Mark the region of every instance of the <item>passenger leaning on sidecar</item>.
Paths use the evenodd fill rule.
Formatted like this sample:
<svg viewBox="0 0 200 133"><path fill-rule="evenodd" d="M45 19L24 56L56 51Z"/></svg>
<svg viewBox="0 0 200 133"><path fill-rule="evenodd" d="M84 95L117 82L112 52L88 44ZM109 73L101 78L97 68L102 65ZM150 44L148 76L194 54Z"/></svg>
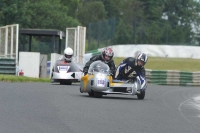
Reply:
<svg viewBox="0 0 200 133"><path fill-rule="evenodd" d="M84 74L85 76L88 72L88 70L92 62L93 63L95 61L100 60L107 64L109 67L111 71L111 73L114 77L115 71L115 65L113 59L114 53L111 47L106 47L106 49L105 47L100 55L95 55L92 57L90 59L85 65L83 69Z"/></svg>
<svg viewBox="0 0 200 133"><path fill-rule="evenodd" d="M142 88L143 89L145 89L147 87L146 84L146 78L144 65L146 64L148 59L147 55L143 53L139 53L136 58L130 57L127 58L122 61L117 68L115 75L115 79L120 80L125 80L129 81L133 79L137 76L139 76L140 80L141 80Z"/></svg>

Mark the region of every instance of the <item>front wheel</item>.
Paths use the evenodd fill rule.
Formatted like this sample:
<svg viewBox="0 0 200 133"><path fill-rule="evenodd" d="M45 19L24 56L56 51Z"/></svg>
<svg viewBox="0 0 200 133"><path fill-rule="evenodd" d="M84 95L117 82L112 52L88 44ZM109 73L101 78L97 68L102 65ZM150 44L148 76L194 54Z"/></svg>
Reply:
<svg viewBox="0 0 200 133"><path fill-rule="evenodd" d="M145 90L140 90L140 94L137 94L138 99L144 99L145 95Z"/></svg>
<svg viewBox="0 0 200 133"><path fill-rule="evenodd" d="M81 88L80 86L80 92L83 93L82 89Z"/></svg>
<svg viewBox="0 0 200 133"><path fill-rule="evenodd" d="M102 93L98 92L94 92L94 97L99 98L103 97L102 96Z"/></svg>
<svg viewBox="0 0 200 133"><path fill-rule="evenodd" d="M88 95L91 97L95 96L94 95L94 92L92 91L87 93L89 94Z"/></svg>

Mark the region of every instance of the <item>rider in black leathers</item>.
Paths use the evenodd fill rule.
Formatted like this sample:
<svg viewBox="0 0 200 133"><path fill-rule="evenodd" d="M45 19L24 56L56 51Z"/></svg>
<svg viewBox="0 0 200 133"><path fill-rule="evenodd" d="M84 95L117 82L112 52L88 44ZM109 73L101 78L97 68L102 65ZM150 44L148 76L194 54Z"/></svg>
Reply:
<svg viewBox="0 0 200 133"><path fill-rule="evenodd" d="M115 73L115 64L112 58L113 58L114 54L113 50L111 49L113 48L107 47L102 51L102 52L100 55L96 55L90 58L90 59L85 65L83 69L84 74L85 76L88 72L88 71L90 64L94 62L95 61L100 60L107 64L110 68L110 70L113 77Z"/></svg>
<svg viewBox="0 0 200 133"><path fill-rule="evenodd" d="M115 79L120 80L126 80L128 81L133 79L137 76L139 76L140 79L142 83L142 87L146 88L146 75L144 66L146 63L148 59L147 55L143 53L141 53L136 57L138 58L129 57L125 59L121 62L117 68L115 75Z"/></svg>

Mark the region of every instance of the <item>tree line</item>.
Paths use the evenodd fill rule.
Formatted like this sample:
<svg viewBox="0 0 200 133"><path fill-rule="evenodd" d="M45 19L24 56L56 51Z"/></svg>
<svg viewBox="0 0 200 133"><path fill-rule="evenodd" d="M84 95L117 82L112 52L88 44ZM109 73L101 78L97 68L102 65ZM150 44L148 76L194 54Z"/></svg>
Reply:
<svg viewBox="0 0 200 133"><path fill-rule="evenodd" d="M59 29L65 31L66 27L84 26L88 28L90 22L97 22L107 20L113 18L117 20L114 37L113 43L118 44L143 43L156 44L165 44L169 42L175 44L200 45L199 31L200 13L200 2L196 0L136 0L0 0L0 26L3 26L11 24L19 24L20 28L26 28ZM141 35L143 37L141 40Z"/></svg>

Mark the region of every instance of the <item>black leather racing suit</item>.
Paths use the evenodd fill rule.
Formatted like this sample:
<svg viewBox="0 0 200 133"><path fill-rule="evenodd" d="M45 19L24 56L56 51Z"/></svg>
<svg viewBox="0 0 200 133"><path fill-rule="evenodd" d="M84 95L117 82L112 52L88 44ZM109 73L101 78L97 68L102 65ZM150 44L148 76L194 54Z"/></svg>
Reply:
<svg viewBox="0 0 200 133"><path fill-rule="evenodd" d="M129 58L124 59L119 65L117 68L115 75L115 78L119 80L128 80L133 78L138 75L138 76L141 75L143 77L145 77L145 68L143 67L139 67L138 68L136 59L132 57L127 57Z"/></svg>

